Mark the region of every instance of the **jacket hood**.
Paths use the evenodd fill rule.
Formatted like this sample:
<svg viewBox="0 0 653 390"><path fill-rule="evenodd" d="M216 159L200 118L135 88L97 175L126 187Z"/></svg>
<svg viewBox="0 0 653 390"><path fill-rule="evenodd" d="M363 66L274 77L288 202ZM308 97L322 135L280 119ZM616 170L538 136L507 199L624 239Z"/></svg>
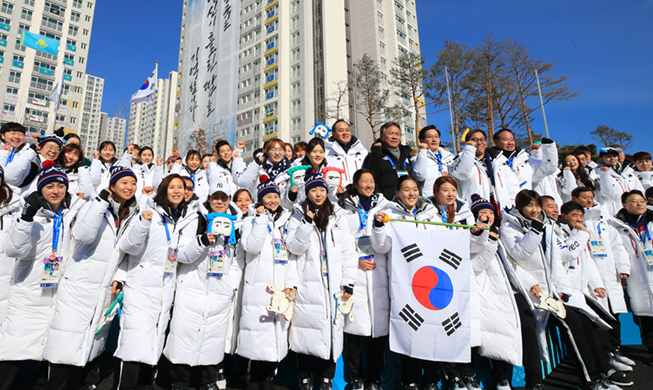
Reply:
<svg viewBox="0 0 653 390"><path fill-rule="evenodd" d="M456 221L465 221L470 218L473 219L473 214L467 203L459 199L456 199L455 204L455 217ZM433 197L428 198L432 203L437 210L438 214L442 215L442 207L436 200L435 196L431 196ZM451 223L455 223L455 221L447 221Z"/></svg>
<svg viewBox="0 0 653 390"><path fill-rule="evenodd" d="M350 142L350 147L346 153L343 148L338 141L337 141L331 136L325 143L325 147L332 150L335 154L340 155L354 155L362 153L366 151L366 150L360 141L353 135Z"/></svg>
<svg viewBox="0 0 653 390"><path fill-rule="evenodd" d="M387 206L398 212L407 215L412 216L426 211L430 208L435 208L428 198L423 197L419 197L416 204L416 209L414 214L406 208L396 195L391 202Z"/></svg>
<svg viewBox="0 0 653 390"><path fill-rule="evenodd" d="M623 208L617 213L616 218L619 220L627 224L627 215L629 214L625 208ZM644 215L645 219L646 217L647 224L653 222L653 211L647 208L647 212Z"/></svg>
<svg viewBox="0 0 653 390"><path fill-rule="evenodd" d="M374 193L371 197L371 203L370 210L374 209L378 207L384 207L389 202L382 194L378 193ZM352 195L347 197L344 201L344 209L348 211L357 211L359 202L359 196L355 195Z"/></svg>
<svg viewBox="0 0 653 390"><path fill-rule="evenodd" d="M523 216L517 209L516 207L512 207L506 214L505 212L502 214L504 219L505 219L509 222L521 227L525 232L531 228L531 221ZM541 212L539 218L543 223L548 223L547 218L545 217L543 212Z"/></svg>

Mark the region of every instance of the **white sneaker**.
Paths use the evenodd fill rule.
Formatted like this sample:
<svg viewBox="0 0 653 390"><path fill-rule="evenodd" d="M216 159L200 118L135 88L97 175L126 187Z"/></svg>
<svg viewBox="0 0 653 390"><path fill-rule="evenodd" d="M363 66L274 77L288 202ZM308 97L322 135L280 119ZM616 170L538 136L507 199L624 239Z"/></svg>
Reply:
<svg viewBox="0 0 653 390"><path fill-rule="evenodd" d="M629 366L635 366L636 364L636 362L629 358L623 355L622 355L620 351L618 351L614 353L614 355L615 359L619 362L625 364Z"/></svg>
<svg viewBox="0 0 653 390"><path fill-rule="evenodd" d="M633 371L633 368L629 365L622 363L615 358L613 354L611 354L610 361L610 366L617 371L627 372L632 371Z"/></svg>
<svg viewBox="0 0 653 390"><path fill-rule="evenodd" d="M451 381L451 389L454 390L467 390L467 388L465 384L460 378L456 377L454 377Z"/></svg>
<svg viewBox="0 0 653 390"><path fill-rule="evenodd" d="M465 385L467 390L481 390L479 386L476 382L474 377L468 376L463 378L463 381Z"/></svg>
<svg viewBox="0 0 653 390"><path fill-rule="evenodd" d="M600 382L604 387L603 387L604 389L613 390L622 390L622 388L610 382L609 380L605 379L601 379Z"/></svg>
<svg viewBox="0 0 653 390"><path fill-rule="evenodd" d="M512 388L508 380L503 380L499 382L498 381L496 389L499 390L512 390Z"/></svg>

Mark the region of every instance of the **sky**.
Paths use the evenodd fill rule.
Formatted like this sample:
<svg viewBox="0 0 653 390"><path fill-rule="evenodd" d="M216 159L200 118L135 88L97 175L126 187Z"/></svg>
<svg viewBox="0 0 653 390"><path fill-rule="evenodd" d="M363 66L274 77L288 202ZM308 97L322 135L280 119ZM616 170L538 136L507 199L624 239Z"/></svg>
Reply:
<svg viewBox="0 0 653 390"><path fill-rule="evenodd" d="M653 0L614 1L610 0L536 0L532 1L514 0L417 0L421 50L430 67L446 39L474 47L481 43L487 34L492 33L497 41L509 37L521 41L534 57L556 64L550 74L557 76L568 75L566 86L580 94L569 102L551 102L545 106L550 136L561 144L598 143L587 134L601 124L632 134L637 143L627 151L652 150L653 136ZM159 77L165 78L168 72L177 69L182 6L182 0L114 0L97 2L91 40L87 73L106 79L102 109L110 115L121 100L127 100L142 84L159 60ZM445 130L449 123L448 111L428 116L428 122ZM533 127L536 132L545 134L541 114L537 110Z"/></svg>

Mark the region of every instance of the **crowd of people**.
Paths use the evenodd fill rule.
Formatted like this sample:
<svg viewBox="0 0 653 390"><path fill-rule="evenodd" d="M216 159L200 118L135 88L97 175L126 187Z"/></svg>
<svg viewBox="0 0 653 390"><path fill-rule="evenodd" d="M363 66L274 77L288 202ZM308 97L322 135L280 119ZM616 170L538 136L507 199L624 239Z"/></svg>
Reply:
<svg viewBox="0 0 653 390"><path fill-rule="evenodd" d="M346 350L347 378L353 390L380 390L390 331L392 268L405 264L392 259L392 218L416 221L396 228L428 230L432 235L464 227L432 225L426 221L469 225L471 341L469 363L437 362L399 354L401 381L406 390L479 389L474 373L479 356L490 359L498 390L510 390L513 366L524 366L526 389L542 389L542 363L549 361L546 328L558 327L576 361L579 389L614 390L634 384L627 376L636 363L621 353L619 313L633 312L645 347L653 354L653 204L651 155L645 151L628 156L618 147L601 148L597 161L588 148L580 147L559 160L556 143L548 138L526 148L516 148L514 133L507 128L495 131L490 148L484 130L466 130L461 139L464 148L457 157L441 145L441 132L433 125L421 129L416 147L401 144L400 124L389 122L380 127L380 138L368 149L352 135L347 121L337 120L329 136L292 145L272 138L245 163L244 143L217 142L212 155L189 149L185 156L155 156L152 148L130 145L122 152L106 140L92 156L84 156L76 134L27 138L25 126L7 122L0 128L0 390L9 390L23 361L41 361L45 377L39 385L47 389L94 389L99 383L99 363L114 315L121 328L114 356L120 360L117 389L151 389L162 356L171 363L172 389L225 389L225 360L238 361L247 390L271 390L281 360L294 356L300 390L331 390L339 356Z"/></svg>

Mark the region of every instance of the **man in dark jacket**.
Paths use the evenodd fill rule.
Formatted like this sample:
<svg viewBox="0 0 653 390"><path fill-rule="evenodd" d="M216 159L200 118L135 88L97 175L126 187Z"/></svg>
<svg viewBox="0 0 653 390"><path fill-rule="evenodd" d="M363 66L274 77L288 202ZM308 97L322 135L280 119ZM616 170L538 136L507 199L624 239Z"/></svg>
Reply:
<svg viewBox="0 0 653 390"><path fill-rule="evenodd" d="M412 172L411 156L412 148L406 145L401 145L401 134L400 125L395 122L386 122L380 129L380 137L372 147L370 153L366 158L362 167L371 170L374 176L376 184L376 192L382 194L388 199L393 199L395 195L395 188L398 177L408 174Z"/></svg>

